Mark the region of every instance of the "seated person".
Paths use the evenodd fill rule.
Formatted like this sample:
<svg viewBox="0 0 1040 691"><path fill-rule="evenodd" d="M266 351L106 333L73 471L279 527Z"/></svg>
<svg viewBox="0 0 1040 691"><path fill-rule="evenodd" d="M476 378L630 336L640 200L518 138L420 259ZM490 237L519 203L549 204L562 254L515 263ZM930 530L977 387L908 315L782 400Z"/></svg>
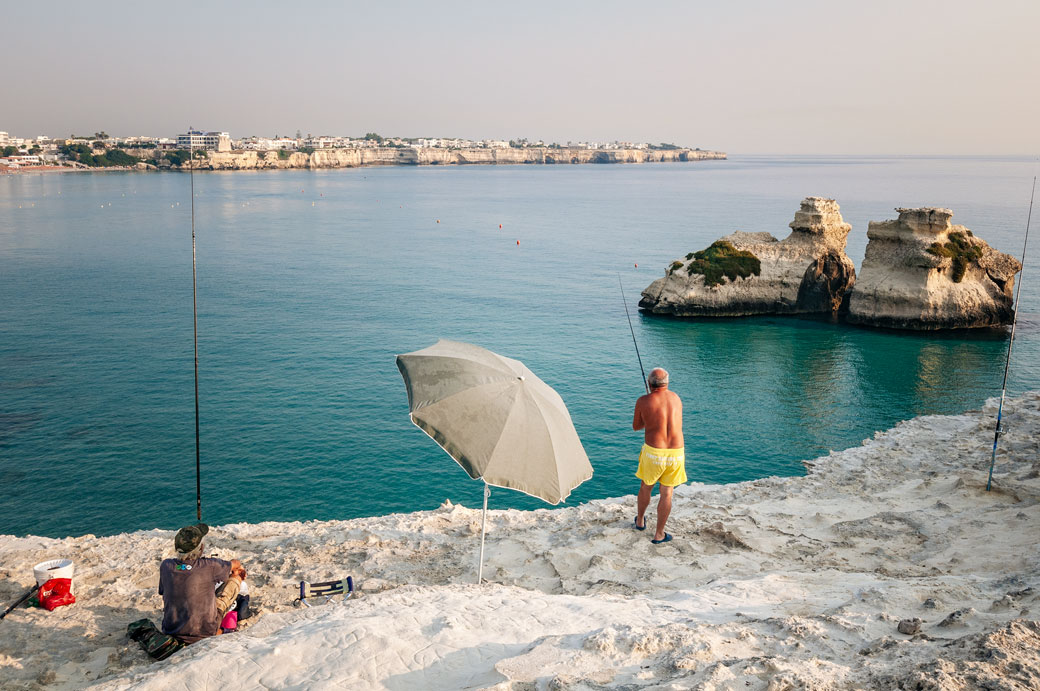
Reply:
<svg viewBox="0 0 1040 691"><path fill-rule="evenodd" d="M230 561L203 556L203 537L210 530L205 523L180 528L175 538L176 558L165 559L160 565L158 591L164 601L164 612L161 630L187 644L221 633L220 624L225 614L236 605L236 599L247 574L237 558Z"/></svg>

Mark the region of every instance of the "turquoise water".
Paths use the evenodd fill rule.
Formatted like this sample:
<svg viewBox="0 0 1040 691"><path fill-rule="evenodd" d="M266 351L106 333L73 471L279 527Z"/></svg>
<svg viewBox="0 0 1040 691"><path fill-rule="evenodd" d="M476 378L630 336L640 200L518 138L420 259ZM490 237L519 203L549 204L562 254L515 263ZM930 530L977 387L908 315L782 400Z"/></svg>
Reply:
<svg viewBox="0 0 1040 691"><path fill-rule="evenodd" d="M633 493L638 482L632 475L641 435L630 430L631 408L642 384L618 287L621 272L645 365L665 365L685 402L688 473L693 481L724 482L803 472L799 461L851 446L909 416L974 409L999 392L1007 341L1005 333L947 335L890 333L798 319L683 321L645 316L633 310L640 292L673 259L736 229L784 235L802 196L834 196L853 228L847 252L860 265L868 220L895 218L895 206L948 205L955 218L1004 252L1020 253L1034 163L1027 159L735 157L728 161L637 166L446 167L196 174L203 519L212 522L346 518L434 508L444 500L479 506L482 489L408 420L406 395L393 357L445 338L469 341L521 360L564 396L596 472L568 502ZM112 173L0 176L0 488L0 533L59 536L178 526L195 518L190 211L187 175ZM1034 243L1027 268L1010 391L1040 388L1040 284ZM506 490L495 490L491 507L538 508L546 504Z"/></svg>

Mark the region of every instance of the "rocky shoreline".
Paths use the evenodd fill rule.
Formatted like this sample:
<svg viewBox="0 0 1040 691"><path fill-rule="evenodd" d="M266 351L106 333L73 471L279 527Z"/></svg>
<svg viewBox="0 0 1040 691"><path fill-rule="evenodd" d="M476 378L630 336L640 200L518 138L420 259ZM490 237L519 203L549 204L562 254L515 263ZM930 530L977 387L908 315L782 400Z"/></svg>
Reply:
<svg viewBox="0 0 1040 691"><path fill-rule="evenodd" d="M195 170L319 169L393 165L480 165L535 164L546 165L681 162L708 160L726 160L727 154L723 152L681 148L677 149L590 149L569 147L469 148L372 147L364 148L316 150L309 153L300 152L256 151L206 152L206 158L195 162Z"/></svg>
<svg viewBox="0 0 1040 691"><path fill-rule="evenodd" d="M0 683L5 689L153 689L213 687L218 677L238 688L734 689L1020 689L1040 687L1040 559L1035 548L1040 522L1040 392L1008 399L992 491L985 491L997 400L961 415L920 417L873 436L861 445L807 462L808 475L723 485L680 485L669 524L677 539L660 547L632 528L636 497L598 500L557 510L489 510L484 586L474 585L481 511L447 502L438 510L340 521L224 525L210 531L210 548L218 557L241 557L248 571L256 615L237 633L205 640L155 663L124 635L129 621L161 615L161 599L155 591L158 563L172 548L173 530L148 530L108 537L0 537L0 601L12 602L32 584L32 565L49 558L74 560L76 604L51 611L19 608L2 621ZM361 590L356 600L308 609L293 609L300 579L325 580L351 574Z"/></svg>

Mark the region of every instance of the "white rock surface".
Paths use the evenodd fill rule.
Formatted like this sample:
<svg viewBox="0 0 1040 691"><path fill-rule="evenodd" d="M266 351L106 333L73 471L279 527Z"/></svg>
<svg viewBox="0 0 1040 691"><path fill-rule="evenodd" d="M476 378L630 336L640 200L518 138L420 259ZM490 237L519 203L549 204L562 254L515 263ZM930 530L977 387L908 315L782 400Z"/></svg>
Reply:
<svg viewBox="0 0 1040 691"><path fill-rule="evenodd" d="M896 209L899 215L896 220L869 223L868 243L858 279L850 299L848 322L874 326L922 330L997 326L1010 323L1013 317L1012 295L1015 274L1022 269L1019 260L995 250L965 227L951 224L952 210L927 207L911 209ZM978 249L982 256L969 264L961 281L954 281L952 259L927 252L934 243L947 244L951 234L962 234L969 246Z"/></svg>
<svg viewBox="0 0 1040 691"><path fill-rule="evenodd" d="M851 226L843 221L838 204L834 200L817 197L806 197L789 226L792 232L781 242L768 233L747 233L739 231L720 239L730 242L736 249L752 252L761 261L761 275L725 281L718 286L707 286L701 274L689 274L690 255L673 261L666 270L664 277L653 282L643 291L639 306L653 313L681 316L740 316L762 314L836 313L841 309L844 298L855 281L855 267L845 253L846 239Z"/></svg>
<svg viewBox="0 0 1040 691"><path fill-rule="evenodd" d="M599 150L571 147L555 149L546 147L499 148L374 147L360 148L320 149L310 153L269 151L263 152L240 150L225 152L206 151L206 158L195 163L198 169L221 170L345 168L363 166L394 165L532 164L648 163L727 159L725 152L684 149L621 149Z"/></svg>
<svg viewBox="0 0 1040 691"><path fill-rule="evenodd" d="M171 547L173 531L154 530L103 538L0 537L0 599L9 602L31 585L33 563L65 556L75 560L77 604L53 611L18 609L0 623L0 687L134 689L338 688L363 689L753 689L1023 689L1040 687L1040 554L1040 393L1029 393L1004 404L1008 432L1001 440L993 492L985 492L996 401L981 411L913 419L856 447L815 460L806 477L774 478L723 486L692 484L678 488L669 528L676 540L656 547L632 527L634 496L551 510L490 512L485 586L474 586L481 511L447 503L436 511L331 522L236 524L212 529L208 544L217 555L243 558L260 614L238 633L201 641L163 662L151 662L125 635L126 623L147 615L158 621L157 565ZM352 574L363 589L357 600L301 611L290 606L298 579L320 580ZM912 617L922 619L920 634L901 635L897 624ZM690 452L690 465L707 461Z"/></svg>

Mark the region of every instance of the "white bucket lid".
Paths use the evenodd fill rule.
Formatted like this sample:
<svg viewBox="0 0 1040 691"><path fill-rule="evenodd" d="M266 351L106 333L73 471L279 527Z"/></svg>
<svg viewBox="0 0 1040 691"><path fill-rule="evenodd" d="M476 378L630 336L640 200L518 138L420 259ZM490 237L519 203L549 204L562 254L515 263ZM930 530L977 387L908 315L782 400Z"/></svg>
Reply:
<svg viewBox="0 0 1040 691"><path fill-rule="evenodd" d="M74 563L69 559L56 559L42 562L33 567L35 580L40 587L49 580L55 578L72 578L74 571Z"/></svg>

